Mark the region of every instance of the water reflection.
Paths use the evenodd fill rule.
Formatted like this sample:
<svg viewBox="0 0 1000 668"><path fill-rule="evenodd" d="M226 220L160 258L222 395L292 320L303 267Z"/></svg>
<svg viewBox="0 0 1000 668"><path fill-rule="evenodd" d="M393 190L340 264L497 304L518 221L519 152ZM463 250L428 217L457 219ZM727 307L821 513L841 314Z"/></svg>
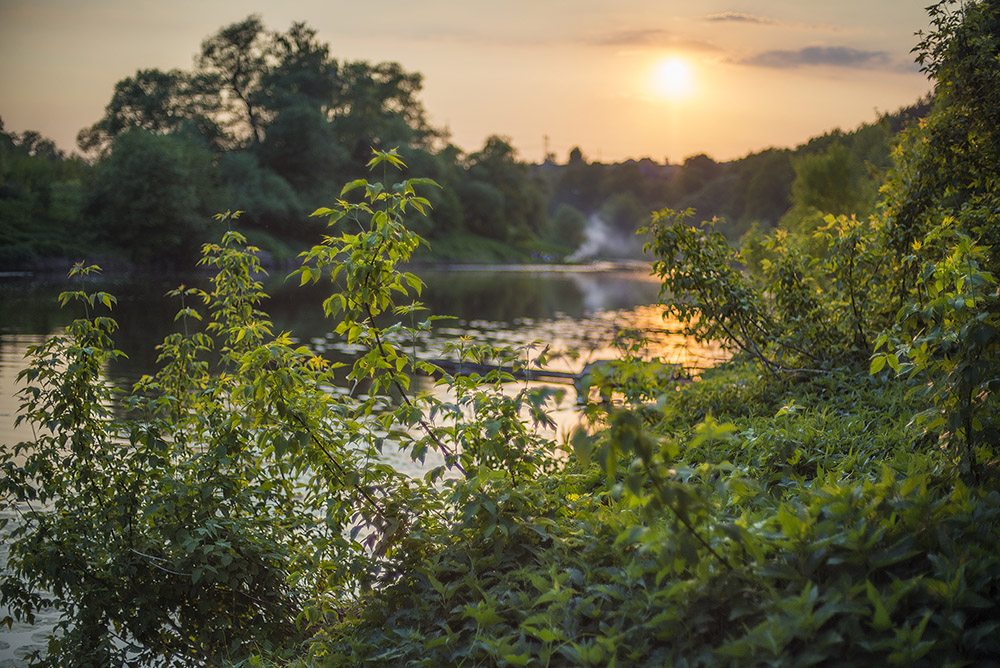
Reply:
<svg viewBox="0 0 1000 668"><path fill-rule="evenodd" d="M437 315L454 315L461 318L508 322L518 318L551 318L560 313L573 318L590 312L615 310L656 302L659 285L644 270L632 271L557 271L545 272L437 271L419 272L427 287L421 299Z"/></svg>
<svg viewBox="0 0 1000 668"><path fill-rule="evenodd" d="M420 299L433 315L455 315L418 344L422 355L431 358L439 357L443 345L463 334L483 343L520 345L540 340L556 351L577 350L580 357L553 361L552 368L577 373L586 361L615 357L614 334L629 327L650 333L653 342L646 354L689 365L706 366L719 354L714 347L695 346L675 333L676 324L662 321L662 307L656 305L659 284L644 270L469 271L415 270L427 285ZM164 295L182 283L209 289L207 275L185 275L118 279L105 278L88 283L88 290L100 289L116 295L119 301L113 315L121 326L114 340L127 357L115 360L106 371L109 379L124 389L156 367L156 347L167 333L180 329L174 318L180 303ZM0 284L0 444L10 444L26 436L12 432L16 407L14 379L23 365L26 348L63 329L74 317L83 315L78 304L59 309L58 293L71 288L64 281L32 282L25 279L1 279ZM330 285L321 284L299 287L297 281L286 281L283 275L267 278L264 291L273 296L261 307L272 316L276 331L287 331L304 343L312 343L330 357L347 362L350 357L330 335L333 325L323 316L321 303L330 293Z"/></svg>
<svg viewBox="0 0 1000 668"><path fill-rule="evenodd" d="M617 333L630 328L644 331L651 340L644 354L691 366L708 366L720 352L715 347L694 345L676 333L677 324L663 321L663 307L656 304L659 284L644 271L417 271L427 285L421 299L433 315L455 315L411 347L427 358L441 357L445 344L463 335L478 343L523 345L537 340L554 352L576 350L579 356L555 358L549 367L568 373L579 372L585 362L615 357L614 340ZM15 378L25 364L24 353L83 314L78 304L59 309L58 293L71 288L64 281L30 282L23 279L0 279L0 448L32 437L27 425L15 432L13 424L18 404ZM129 388L140 376L156 370L156 345L169 333L180 329L174 318L180 304L164 295L182 283L208 289L206 275L93 281L87 287L114 293L120 301L112 314L121 326L115 337L117 346L128 356L112 363L105 371L107 378L122 388ZM330 293L329 285L301 286L277 276L266 281L264 290L273 296L261 308L272 316L276 331L286 331L333 358L349 362L350 355L330 333L334 325L323 316L321 303ZM40 618L38 626L20 625L8 631L8 642L0 640L0 666L29 647L41 647L43 632L54 620ZM567 395L553 416L557 423L555 438L567 432L578 420L572 383L547 386L565 390ZM422 467L405 453L385 448L387 462L415 476ZM425 390L445 401L444 389L429 378L417 378L413 389ZM430 452L425 467L442 464L440 455ZM516 392L522 385L505 387L504 392ZM0 564L4 563L3 544L0 540Z"/></svg>

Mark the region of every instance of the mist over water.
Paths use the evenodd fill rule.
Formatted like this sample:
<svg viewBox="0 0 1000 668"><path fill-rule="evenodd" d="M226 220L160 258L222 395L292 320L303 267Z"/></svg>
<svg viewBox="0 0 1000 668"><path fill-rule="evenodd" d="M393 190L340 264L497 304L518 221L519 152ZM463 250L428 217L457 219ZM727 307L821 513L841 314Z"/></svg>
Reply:
<svg viewBox="0 0 1000 668"><path fill-rule="evenodd" d="M585 230L585 240L576 250L565 258L567 262L576 262L598 258L634 258L641 257L641 244L639 238L633 233L626 233L612 227L605 222L599 214L593 214L587 220L587 226Z"/></svg>

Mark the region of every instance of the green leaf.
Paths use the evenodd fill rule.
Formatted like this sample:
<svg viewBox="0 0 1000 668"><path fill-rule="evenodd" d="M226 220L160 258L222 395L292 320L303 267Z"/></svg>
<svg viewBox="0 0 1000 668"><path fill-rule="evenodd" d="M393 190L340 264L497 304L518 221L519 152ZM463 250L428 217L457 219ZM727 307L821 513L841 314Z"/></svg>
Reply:
<svg viewBox="0 0 1000 668"><path fill-rule="evenodd" d="M872 625L875 630L880 631L884 631L892 628L892 621L880 595L870 580L866 580L866 594L874 609L872 613Z"/></svg>
<svg viewBox="0 0 1000 668"><path fill-rule="evenodd" d="M881 354L873 356L870 366L869 373L871 374L875 374L881 371L884 367L886 363L886 355Z"/></svg>
<svg viewBox="0 0 1000 668"><path fill-rule="evenodd" d="M340 193L341 198L348 193L358 188L364 187L368 185L368 181L365 179L356 179L344 185Z"/></svg>
<svg viewBox="0 0 1000 668"><path fill-rule="evenodd" d="M892 368L894 372L899 373L900 369L900 364L897 354L891 353L885 356L888 365Z"/></svg>

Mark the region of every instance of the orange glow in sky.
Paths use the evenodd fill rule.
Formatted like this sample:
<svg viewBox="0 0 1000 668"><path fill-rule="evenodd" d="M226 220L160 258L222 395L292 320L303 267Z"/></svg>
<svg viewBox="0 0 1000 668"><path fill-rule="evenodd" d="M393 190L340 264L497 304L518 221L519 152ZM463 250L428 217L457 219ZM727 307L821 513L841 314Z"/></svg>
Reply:
<svg viewBox="0 0 1000 668"><path fill-rule="evenodd" d="M607 162L646 157L675 162L702 151L722 161L774 146L793 146L835 128L849 129L916 101L932 87L913 63L914 32L929 29L923 3L910 0L842 0L832 3L755 0L734 3L730 0L622 0L600 3L524 0L455 3L451 1L357 3L353 0L175 0L168 3L137 0L0 0L0 112L6 131L38 130L66 150L74 150L76 133L100 119L116 82L146 68L191 70L203 39L255 12L270 30L285 31L294 21L306 21L337 60L395 61L423 76L422 102L432 126L449 130L452 142L467 152L477 151L492 133L509 137L523 160L540 161L547 146L562 162L573 147L580 147L587 159Z"/></svg>

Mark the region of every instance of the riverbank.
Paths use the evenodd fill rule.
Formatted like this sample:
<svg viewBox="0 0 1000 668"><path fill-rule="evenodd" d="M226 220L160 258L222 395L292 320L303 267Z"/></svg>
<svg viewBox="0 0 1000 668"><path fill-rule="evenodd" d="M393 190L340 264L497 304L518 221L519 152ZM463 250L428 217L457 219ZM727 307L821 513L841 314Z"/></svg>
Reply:
<svg viewBox="0 0 1000 668"><path fill-rule="evenodd" d="M953 455L915 433L908 423L921 408L906 384L886 375L871 377L865 368L844 368L805 378L764 377L754 364L736 361L706 372L700 382L676 388L638 421L613 412L607 416L608 440L578 441L568 467L503 489L495 511L477 513L431 539L431 551L419 559L402 558L387 585L361 598L349 614L328 620L307 646L297 668L376 665L387 657L397 664L455 665L459 660L482 665L714 665L874 665L888 661L904 665L993 665L1000 648L996 633L1000 615L994 603L1000 590L1000 497L995 469L971 487L955 472ZM613 472L605 468L614 441L644 464Z"/></svg>
<svg viewBox="0 0 1000 668"><path fill-rule="evenodd" d="M602 271L615 268L631 269L648 266L650 262L641 258L604 258L600 256L573 261L564 261L574 249L538 241L527 245L513 245L470 235L456 235L451 238L435 240L417 250L406 266L412 271L427 269L522 271ZM97 249L90 252L82 251L78 254L34 258L20 262L12 262L0 272L0 280L30 279L45 282L61 281L75 263L82 261L100 266L105 277L141 278L146 275L191 275L194 262L182 265L168 264L137 264L123 255ZM261 266L270 273L286 273L300 267L299 253L309 249L306 244L292 244L256 230L248 230L247 235L249 243L258 247Z"/></svg>

